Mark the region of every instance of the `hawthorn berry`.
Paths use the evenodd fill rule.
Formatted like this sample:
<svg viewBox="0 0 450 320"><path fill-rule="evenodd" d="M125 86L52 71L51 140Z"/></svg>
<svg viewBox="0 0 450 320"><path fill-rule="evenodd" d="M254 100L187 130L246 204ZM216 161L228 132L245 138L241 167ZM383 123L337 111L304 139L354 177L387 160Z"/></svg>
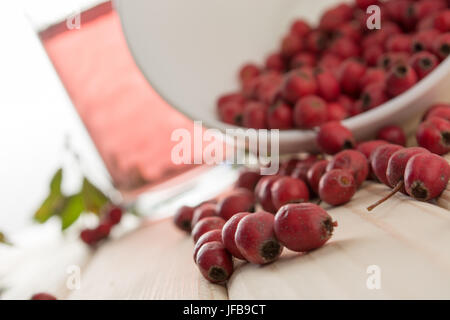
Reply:
<svg viewBox="0 0 450 320"><path fill-rule="evenodd" d="M348 170L340 169L334 169L325 173L320 180L319 185L319 195L320 199L329 204L335 206L341 205L346 203L350 201L356 192L357 188L355 180L352 173Z"/></svg>
<svg viewBox="0 0 450 320"><path fill-rule="evenodd" d="M254 197L253 193L246 189L236 189L220 201L217 206L218 215L226 221L231 218L234 214L242 212L253 212L255 203Z"/></svg>
<svg viewBox="0 0 450 320"><path fill-rule="evenodd" d="M260 102L255 102L253 101L246 104L243 111L242 118L242 123L244 127L248 128L259 129L263 129L267 128L267 111L268 107L264 104Z"/></svg>
<svg viewBox="0 0 450 320"><path fill-rule="evenodd" d="M439 103L430 107L429 110L424 117L424 120L427 120L433 117L436 117L444 119L448 121L450 121L450 104L444 103Z"/></svg>
<svg viewBox="0 0 450 320"><path fill-rule="evenodd" d="M247 169L242 171L241 171L237 180L234 186L235 188L239 189L241 188L246 189L252 192L255 190L257 184L261 178L261 174L257 171Z"/></svg>
<svg viewBox="0 0 450 320"><path fill-rule="evenodd" d="M215 229L217 230L212 230L205 233L201 236L195 244L194 248L193 259L194 257L194 262L196 262L198 252L203 245L210 242L216 242L214 241L222 242L222 231L219 229Z"/></svg>
<svg viewBox="0 0 450 320"><path fill-rule="evenodd" d="M398 96L409 89L419 81L418 77L415 71L409 65L400 63L395 65L389 73L386 80L386 85L387 93L392 97Z"/></svg>
<svg viewBox="0 0 450 320"><path fill-rule="evenodd" d="M216 204L209 203L205 203L195 208L191 224L191 228L193 229L198 222L205 218L210 217L218 216L216 208Z"/></svg>
<svg viewBox="0 0 450 320"><path fill-rule="evenodd" d="M257 202L261 205L264 210L268 212L275 213L276 209L273 203L272 198L271 188L275 181L279 179L281 177L279 176L264 176L258 183L255 192L257 200Z"/></svg>
<svg viewBox="0 0 450 320"><path fill-rule="evenodd" d="M411 67L414 69L419 78L419 79L423 79L425 77L429 74L438 66L439 62L438 58L433 54L429 52L425 51L424 51L417 53L411 57L410 62Z"/></svg>
<svg viewBox="0 0 450 320"><path fill-rule="evenodd" d="M327 101L335 101L340 96L341 92L339 82L333 72L326 69L317 68L316 71L316 80L318 88L318 95Z"/></svg>
<svg viewBox="0 0 450 320"><path fill-rule="evenodd" d="M352 132L341 124L339 121L324 123L319 129L316 140L319 147L322 151L328 154L333 155L345 149L353 149L356 143Z"/></svg>
<svg viewBox="0 0 450 320"><path fill-rule="evenodd" d="M285 62L281 54L279 53L273 53L266 58L265 65L266 69L275 71L279 72L283 72L286 68Z"/></svg>
<svg viewBox="0 0 450 320"><path fill-rule="evenodd" d="M401 127L393 125L389 126L386 126L382 128L377 132L377 136L376 136L378 140L383 140L389 142L389 143L404 146L406 145L406 135L404 131Z"/></svg>
<svg viewBox="0 0 450 320"><path fill-rule="evenodd" d="M32 296L30 300L56 300L58 299L54 296L50 294L46 293L37 293L33 295Z"/></svg>
<svg viewBox="0 0 450 320"><path fill-rule="evenodd" d="M346 119L349 115L349 113L346 108L339 103L335 102L336 103L328 103L327 106L327 120L328 122L333 121L340 121Z"/></svg>
<svg viewBox="0 0 450 320"><path fill-rule="evenodd" d="M189 206L181 206L183 207L179 208L174 216L174 222L177 227L181 230L190 233L191 231L191 225L193 217L194 212L194 208Z"/></svg>
<svg viewBox="0 0 450 320"><path fill-rule="evenodd" d="M213 230L221 230L225 223L225 220L219 217L206 217L197 223L192 231L192 233L193 239L195 244L201 236L206 233Z"/></svg>
<svg viewBox="0 0 450 320"><path fill-rule="evenodd" d="M416 134L416 138L419 145L420 146L429 150L430 151L439 155L443 155L450 152L450 122L444 119L436 117L432 117L420 124Z"/></svg>
<svg viewBox="0 0 450 320"><path fill-rule="evenodd" d="M285 130L293 128L293 112L292 107L282 101L278 101L268 109L268 113L267 120L269 129L276 129Z"/></svg>
<svg viewBox="0 0 450 320"><path fill-rule="evenodd" d="M229 279L229 278L233 272L233 265L232 258L229 252L227 251L222 243L218 241L205 243L200 249L197 254L197 259L196 261L200 271L204 277L208 280L213 283L221 283Z"/></svg>
<svg viewBox="0 0 450 320"><path fill-rule="evenodd" d="M390 186L387 179L386 172L389 160L392 155L403 148L402 146L394 144L385 144L376 148L371 156L371 165L372 171L380 182L384 184Z"/></svg>
<svg viewBox="0 0 450 320"><path fill-rule="evenodd" d="M294 111L294 122L297 127L306 129L310 129L314 127L319 126L327 121L327 105L325 101L321 98L317 96L313 95L309 95L299 99L295 106Z"/></svg>
<svg viewBox="0 0 450 320"><path fill-rule="evenodd" d="M449 57L450 51L450 31L446 33L442 34L435 39L434 46L433 44L434 52L442 59L446 59L448 55Z"/></svg>
<svg viewBox="0 0 450 320"><path fill-rule="evenodd" d="M245 260L245 258L240 252L235 242L235 238L237 227L240 221L251 213L243 212L244 213L239 213L235 215L229 220L226 223L223 228L221 233L222 241L227 250L236 258L241 260Z"/></svg>
<svg viewBox="0 0 450 320"><path fill-rule="evenodd" d="M327 167L327 171L330 171L334 169L345 169L350 171L354 176L357 187L361 186L362 183L367 179L369 171L369 166L366 157L361 152L354 150L344 150L335 155L329 163Z"/></svg>
<svg viewBox="0 0 450 320"><path fill-rule="evenodd" d="M319 187L319 183L322 176L325 174L327 166L329 162L328 160L320 160L312 165L307 172L307 180L308 184L312 190L315 194L318 194Z"/></svg>
<svg viewBox="0 0 450 320"><path fill-rule="evenodd" d="M309 201L309 191L307 186L303 180L298 179L291 177L283 177L274 182L271 188L271 193L272 201L276 210L288 203L298 203L305 202Z"/></svg>
<svg viewBox="0 0 450 320"><path fill-rule="evenodd" d="M249 63L249 64L244 65L241 69L239 73L239 78L242 84L246 82L254 79L260 75L260 68L254 64Z"/></svg>
<svg viewBox="0 0 450 320"><path fill-rule="evenodd" d="M285 78L281 89L281 93L284 99L293 104L295 104L301 97L309 95L316 93L318 89L316 80L313 73L312 69L308 68L302 68L293 70L287 74Z"/></svg>

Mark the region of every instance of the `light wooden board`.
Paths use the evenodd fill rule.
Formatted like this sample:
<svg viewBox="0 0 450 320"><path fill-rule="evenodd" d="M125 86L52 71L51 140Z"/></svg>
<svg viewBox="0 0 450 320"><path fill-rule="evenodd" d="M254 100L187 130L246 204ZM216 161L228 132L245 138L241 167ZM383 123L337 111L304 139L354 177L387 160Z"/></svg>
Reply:
<svg viewBox="0 0 450 320"><path fill-rule="evenodd" d="M367 184L363 190L359 191L352 202L345 206L330 209L329 212L339 224L332 239L325 247L307 254L299 254L286 251L282 258L275 263L262 267L248 264L244 264L236 270L228 286L230 299L401 299L405 298L450 299L450 251L448 247L450 240L450 212L431 204L414 201L402 195L398 195L369 214L364 208L388 191L388 188L378 184ZM377 265L380 271L381 290L369 290L366 283L371 274L367 274L367 267Z"/></svg>
<svg viewBox="0 0 450 320"><path fill-rule="evenodd" d="M202 277L196 268L192 258L193 242L191 238L176 230L171 221L166 219L156 223L150 223L127 235L117 240L109 242L100 248L82 273L82 284L80 289L69 294L68 299L218 299L227 299L226 287L211 284Z"/></svg>

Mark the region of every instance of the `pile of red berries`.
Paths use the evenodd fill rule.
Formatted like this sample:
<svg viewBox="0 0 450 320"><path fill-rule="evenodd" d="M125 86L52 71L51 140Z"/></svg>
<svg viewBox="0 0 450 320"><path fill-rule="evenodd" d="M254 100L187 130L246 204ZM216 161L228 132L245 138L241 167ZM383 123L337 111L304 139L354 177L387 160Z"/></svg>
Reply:
<svg viewBox="0 0 450 320"><path fill-rule="evenodd" d="M209 201L194 208L185 206L179 209L175 216L174 221L177 227L186 232L190 232L195 242L194 255L194 260L203 276L213 283L221 283L229 279L234 270L233 258L243 260L257 264L266 264L274 261L280 257L284 247L297 252L306 252L323 246L331 237L334 229L337 225L323 208L311 203L292 203L281 206L275 215L265 211L259 210L255 212L256 201L253 191L261 179L260 175L252 171L244 171L240 176L235 189L218 201Z"/></svg>
<svg viewBox="0 0 450 320"><path fill-rule="evenodd" d="M122 208L115 205L110 204L105 206L102 210L101 216L101 220L97 227L92 229L85 229L80 233L80 237L84 243L90 246L95 246L101 241L106 239L110 234L111 230L115 225L119 224L122 218L123 212Z"/></svg>
<svg viewBox="0 0 450 320"><path fill-rule="evenodd" d="M391 0L382 2L377 0L357 0L354 5L342 4L328 10L323 15L318 26L314 28L302 20L295 21L288 33L282 40L278 51L269 55L264 66L249 64L243 66L239 73L241 91L224 95L218 100L217 109L220 119L229 124L258 129L289 129L293 128L308 129L318 126L330 121L339 121L359 114L377 107L392 98L406 91L431 72L450 54L450 1L442 0ZM367 26L368 16L365 9L372 3L381 7L381 29L369 30Z"/></svg>

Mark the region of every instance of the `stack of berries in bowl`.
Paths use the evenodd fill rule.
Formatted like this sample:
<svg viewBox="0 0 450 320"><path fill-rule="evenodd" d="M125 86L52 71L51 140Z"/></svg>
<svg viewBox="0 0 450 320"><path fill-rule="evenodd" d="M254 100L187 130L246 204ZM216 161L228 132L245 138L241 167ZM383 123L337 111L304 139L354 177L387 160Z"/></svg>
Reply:
<svg viewBox="0 0 450 320"><path fill-rule="evenodd" d="M204 277L214 283L226 282L234 269L233 258L257 264L264 264L272 262L279 258L284 247L294 252L307 252L321 247L330 239L337 224L325 210L317 204L323 202L329 206L339 206L349 203L366 180L377 181L393 188L392 192L368 209L372 209L399 191L417 200L428 201L438 198L447 187L450 177L450 166L442 156L450 151L450 104L441 103L430 107L416 131L417 147L406 147L407 139L404 131L399 126L387 126L378 131L375 140L356 142L351 131L337 121L325 123L318 128L317 143L323 153L294 156L280 163L278 174L262 177L259 172L248 169L241 172L233 190L218 200L209 200L195 207L181 207L176 214L174 222L178 228L191 234L195 243L194 259Z"/></svg>
<svg viewBox="0 0 450 320"><path fill-rule="evenodd" d="M250 63L243 66L239 72L240 90L220 97L217 104L217 110L220 120L228 124L257 129L311 129L330 121L339 121L373 109L408 90L434 70L450 53L450 2L445 0L390 0L381 2L377 0L357 0L355 4L342 4L328 10L323 14L317 27L313 27L303 20L298 20L293 23L288 33L282 40L277 51L268 55L264 65ZM367 25L367 19L371 16L365 12L368 5L378 5L381 10L381 29L370 30Z"/></svg>

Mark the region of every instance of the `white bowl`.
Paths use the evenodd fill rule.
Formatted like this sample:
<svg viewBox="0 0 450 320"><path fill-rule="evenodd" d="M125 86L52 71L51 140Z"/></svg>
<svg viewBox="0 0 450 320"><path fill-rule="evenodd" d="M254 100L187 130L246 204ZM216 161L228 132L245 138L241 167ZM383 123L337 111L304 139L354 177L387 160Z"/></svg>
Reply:
<svg viewBox="0 0 450 320"><path fill-rule="evenodd" d="M116 0L115 4L121 20L126 39L137 64L154 89L171 105L192 119L202 121L205 126L223 130L234 127L218 121L216 110L216 100L220 95L237 89L237 71L244 62L253 61L261 63L268 53L277 49L282 36L287 31L292 20L301 17L315 23L324 9L343 0L226 0ZM447 59L431 74L407 92L375 109L344 121L344 125L353 131L357 139L371 138L380 127L391 124L403 124L436 101L450 101L450 59ZM280 153L289 153L316 150L315 133L311 131L297 130L280 131Z"/></svg>

